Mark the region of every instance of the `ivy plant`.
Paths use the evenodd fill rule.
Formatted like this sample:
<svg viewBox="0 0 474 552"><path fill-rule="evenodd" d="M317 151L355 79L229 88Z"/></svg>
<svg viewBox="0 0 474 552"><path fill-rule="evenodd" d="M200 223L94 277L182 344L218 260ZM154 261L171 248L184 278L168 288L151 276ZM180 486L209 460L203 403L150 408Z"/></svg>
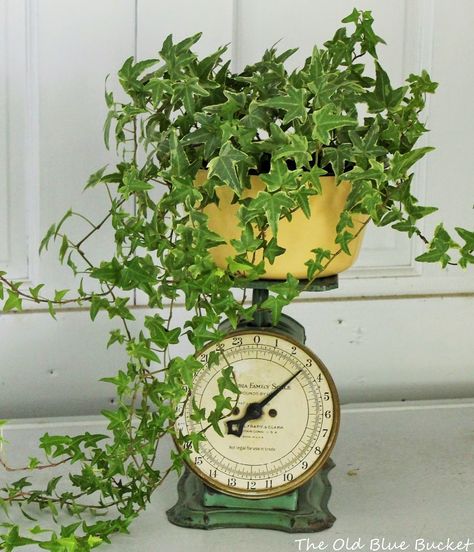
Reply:
<svg viewBox="0 0 474 552"><path fill-rule="evenodd" d="M0 271L0 304L5 312L22 309L27 302L45 306L54 318L57 309L71 305L88 306L93 321L102 311L117 322L107 346L124 346L129 360L115 376L103 380L116 387L117 406L103 412L108 424L108 434L43 435L38 443L44 458L30 458L25 466L13 467L1 456L2 468L23 474L0 488L0 509L4 516L0 532L0 548L8 551L30 544L56 552L87 551L109 542L112 534L127 532L130 524L150 501L152 495L171 471L181 470L188 446L197 448L205 435L176 436L174 425L178 403L190 393L194 373L203 368L196 355L178 356L173 346L187 339L197 352L207 343L223 338L217 326L225 316L235 328L240 320L251 319L255 308L236 298L232 290L262 276L265 265L286 251L278 243L278 223L298 210L311 217L309 197L321 193L320 176L328 174L353 185L337 229L337 251L332 252L316 246L306 262L310 284L361 231L351 232L353 215L363 213L377 226L386 226L422 239L428 248L416 260L465 267L474 261L474 231L456 227L454 239L440 223L431 239L422 235L418 222L436 209L419 204L411 189L414 164L433 149L416 145L427 129L421 117L427 95L435 92L437 85L425 71L409 75L403 86L394 86L378 59L377 47L385 41L374 33L371 12L354 10L330 40L313 50L301 68L288 72L284 63L296 50L280 52L272 46L261 59L238 73L231 72L229 61L224 62L225 46L202 59L192 51L200 33L177 43L167 37L156 59L127 59L117 75L128 101L118 101L111 91L104 95L109 110L105 125L105 145L115 144L118 164L94 171L85 187L106 194L111 202L101 221L87 221L91 228L79 242L68 237L67 224L73 217L84 216L71 210L50 227L41 244L41 250L57 242L60 262L68 265L78 279L78 290L59 290L49 298L42 293L42 284L29 288ZM209 228L203 207L218 201L216 191L219 186L230 186L239 205L240 239L232 241L237 252L224 269L216 266L209 252L224 240ZM195 406L195 416L217 429L219 420L230 412L237 391L230 365L221 374L213 413L204 413ZM298 280L289 273L286 281L276 283L262 308L271 310L274 324L282 311L301 291ZM86 250L88 239L107 225L113 227L114 239L108 258L93 264ZM155 466L163 438L171 436L187 443L182 454L173 450L167 470ZM140 290L152 312L137 330L129 292ZM242 195L254 174L260 175L266 186L255 198ZM183 326L177 325L172 311L179 302L189 314ZM53 473L46 486L35 485L34 472L47 469ZM51 515L52 523L34 521L38 509ZM195 186L197 170L208 171L203 185ZM54 473L58 466L71 466L69 476ZM26 525L19 523L14 510L24 513ZM78 519L64 522L63 510Z"/></svg>

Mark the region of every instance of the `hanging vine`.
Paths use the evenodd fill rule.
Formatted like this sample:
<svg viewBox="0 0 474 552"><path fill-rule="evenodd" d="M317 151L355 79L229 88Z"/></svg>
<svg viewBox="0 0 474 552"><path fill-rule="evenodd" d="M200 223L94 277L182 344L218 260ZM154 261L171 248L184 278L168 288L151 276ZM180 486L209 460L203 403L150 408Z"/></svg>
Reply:
<svg viewBox="0 0 474 552"><path fill-rule="evenodd" d="M125 532L172 470L180 471L187 452L172 451L168 469L158 469L156 459L161 454L163 438L171 436L197 449L203 434L177 435L174 425L180 401L188 395L194 374L203 367L196 355L180 356L174 346L186 339L197 352L208 342L223 338L217 326L224 316L235 328L240 320L251 320L255 308L235 298L232 290L262 276L266 266L285 251L278 243L278 224L299 209L310 218L309 196L321 194L319 177L328 173L352 183L352 190L337 228L336 252L316 247L307 262L308 286L342 252L349 253L349 243L357 237L351 216L363 213L376 225L419 236L428 246L418 261L466 266L474 261L474 232L456 227L456 242L441 223L430 240L422 235L417 223L436 209L419 205L411 190L412 166L432 148L414 146L427 129L420 118L426 95L434 92L437 86L426 72L409 76L405 84L395 89L378 60L376 47L384 41L373 32L371 12L354 10L323 48L315 48L301 68L289 73L284 64L295 50L279 53L274 47L266 51L261 60L235 75L224 60L226 47L200 59L191 49L200 37L199 33L175 44L168 36L157 59L137 61L129 57L117 75L128 102L117 101L110 91L105 96L109 111L105 124L106 147L113 136L119 158L115 168L103 167L92 174L85 188L100 190L109 197L109 209L97 223L72 209L48 230L39 250L57 243L60 262L68 265L80 282L76 291L59 290L51 297L44 296L41 285L29 288L0 271L0 301L4 312L22 310L26 302L46 306L53 317L58 309L72 305L87 306L93 321L103 311L119 326L111 332L107 347L119 345L125 348L129 360L115 376L102 379L116 388L117 405L103 412L108 424L106 434L42 435L39 444L43 458L30 458L27 465L16 468L8 464L3 450L0 463L7 472L25 472L22 477L0 485L0 510L4 515L0 537L0 548L9 551L29 543L54 552L87 551L109 541L113 533ZM217 267L209 251L225 241L208 227L204 206L217 202L216 188L230 186L238 204L242 238L233 242L236 252L225 269ZM204 413L195 405L194 416L214 427L231 411L238 393L230 364L221 374L214 412ZM271 310L274 324L282 311L301 291L298 280L289 273L285 282L276 283L262 307ZM107 225L113 227L114 241L109 257L95 264L87 254L88 240ZM152 311L137 328L130 294L139 290ZM80 217L91 229L77 242L66 233L69 220ZM254 199L242 196L253 174L263 175L266 186ZM45 487L35 487L34 472L51 470L52 475ZM180 326L174 317L177 303L189 314ZM51 515L53 524L34 521L38 509ZM23 513L31 527L23 527L15 517L16 510ZM202 186L195 184L197 171L208 171ZM72 524L64 521L63 510L78 518ZM370 77L364 59L376 74ZM71 473L62 476L67 465Z"/></svg>

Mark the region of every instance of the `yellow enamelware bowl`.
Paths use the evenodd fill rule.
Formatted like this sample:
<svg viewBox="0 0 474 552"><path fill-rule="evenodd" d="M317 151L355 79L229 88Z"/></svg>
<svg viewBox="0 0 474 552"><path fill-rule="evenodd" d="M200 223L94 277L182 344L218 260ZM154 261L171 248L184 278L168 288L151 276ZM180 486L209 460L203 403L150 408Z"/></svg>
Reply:
<svg viewBox="0 0 474 552"><path fill-rule="evenodd" d="M287 250L284 254L275 258L275 262L271 264L265 259L265 273L262 278L275 280L286 279L289 272L299 279L307 279L307 266L303 263L314 257L313 249L318 248L328 249L334 254L341 248L335 243L337 223L351 189L350 181L343 181L337 186L333 176L322 176L320 180L322 188L322 194L308 197L311 210L311 218L307 219L301 209L294 213L291 221L284 219L280 220L278 230L278 244ZM240 239L242 229L238 224L238 215L239 203L232 204L234 193L230 187L224 185L216 188L216 192L219 198L219 205L211 204L202 209L208 216L208 225L211 230L219 234L227 243L210 249L210 253L218 267L225 269L227 265L226 258L236 254L234 247L230 245L230 239ZM341 251L318 277L334 275L348 269L357 260L363 237L364 229L360 234L349 243L350 256ZM251 188L244 190L243 197L255 197L260 191L265 189L265 183L257 176L250 176ZM356 233L367 220L365 215L353 216L354 228L347 228L352 234ZM207 171L199 170L196 177L196 184L201 185L207 178ZM263 258L260 251L255 260L259 262ZM272 234L269 229L266 239L271 239ZM247 257L251 260L251 253Z"/></svg>

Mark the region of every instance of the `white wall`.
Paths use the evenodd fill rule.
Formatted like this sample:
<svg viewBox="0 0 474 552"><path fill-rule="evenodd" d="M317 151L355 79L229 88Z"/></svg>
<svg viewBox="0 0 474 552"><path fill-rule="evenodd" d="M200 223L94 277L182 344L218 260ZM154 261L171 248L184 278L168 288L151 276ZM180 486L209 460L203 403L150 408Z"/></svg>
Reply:
<svg viewBox="0 0 474 552"><path fill-rule="evenodd" d="M103 96L105 74L114 74L127 56L135 54L140 58L153 56L170 31L178 38L203 30L201 54L229 41L235 69L241 68L281 38L281 47L300 46L295 62L301 61L314 45L329 37L342 17L351 11L353 4L347 0L329 3L321 0L136 0L0 0L0 266L16 277L33 282L48 281L57 289L71 286L69 271L57 265L55 253L37 257L37 244L49 225L72 206L98 220L106 204L99 192L81 193L88 175L111 159L102 143L102 125L106 112ZM408 241L403 234L371 228L358 265L340 278L340 290L319 296L308 294L289 311L306 325L309 344L334 373L344 401L465 396L474 396L474 349L471 338L474 319L474 273L452 269L443 272L436 266L415 264L414 260L420 249L419 243ZM464 62L453 62L454 52L464 52L458 60L471 60L474 48L474 5L468 0L458 0L453 8L440 0L363 0L357 7L373 9L377 30L389 43L380 53L398 85L409 72L427 68L441 85L426 114L431 131L426 142L438 148L418 167L416 188L425 204L439 206L441 210L428 218L425 229L428 234L441 219L449 226L474 227L471 157L474 148L472 95L474 74ZM62 313L56 323L45 313L36 311L23 314L0 315L0 417L94 412L108 403L110 390L106 384L94 385L97 379L117 369L123 360L120 350L106 350L108 320L91 324L85 311ZM98 258L107 254L110 234L105 233L93 244Z"/></svg>

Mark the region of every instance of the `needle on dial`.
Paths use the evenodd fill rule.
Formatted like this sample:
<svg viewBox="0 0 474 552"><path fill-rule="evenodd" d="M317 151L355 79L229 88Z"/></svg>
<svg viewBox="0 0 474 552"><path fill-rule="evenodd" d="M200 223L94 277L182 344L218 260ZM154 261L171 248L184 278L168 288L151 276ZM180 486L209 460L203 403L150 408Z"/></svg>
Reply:
<svg viewBox="0 0 474 552"><path fill-rule="evenodd" d="M241 436L245 425L247 421L260 418L263 414L263 407L269 403L274 397L303 371L300 369L263 399L260 402L250 403L247 407L245 414L240 419L234 420L230 420L226 422L228 433L239 437Z"/></svg>

